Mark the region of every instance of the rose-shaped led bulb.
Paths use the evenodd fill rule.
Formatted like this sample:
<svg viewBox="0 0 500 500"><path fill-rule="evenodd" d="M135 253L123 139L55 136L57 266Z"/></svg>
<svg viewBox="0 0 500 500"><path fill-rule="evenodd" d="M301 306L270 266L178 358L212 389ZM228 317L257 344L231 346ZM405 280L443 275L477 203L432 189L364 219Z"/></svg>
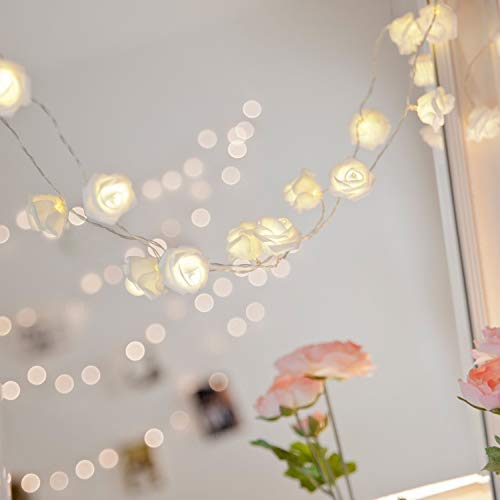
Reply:
<svg viewBox="0 0 500 500"><path fill-rule="evenodd" d="M417 113L420 119L424 124L431 125L436 132L445 124L445 115L449 114L454 109L455 99L453 95L447 93L442 87L438 87L438 88L427 93L420 97L417 102Z"/></svg>
<svg viewBox="0 0 500 500"><path fill-rule="evenodd" d="M432 54L422 54L417 57L415 62L414 56L410 59L409 64L415 64L415 71L413 79L416 86L423 87L436 85L435 74L435 69L434 62Z"/></svg>
<svg viewBox="0 0 500 500"><path fill-rule="evenodd" d="M262 245L255 233L257 224L253 222L242 222L239 226L230 230L227 237L227 250L232 260L241 259L255 261L262 255L263 251Z"/></svg>
<svg viewBox="0 0 500 500"><path fill-rule="evenodd" d="M426 40L432 44L436 44L456 38L458 34L457 23L457 17L453 9L440 1L437 5L429 5L421 9L419 18L417 20L417 24L423 36L429 30ZM432 22L432 27L429 29Z"/></svg>
<svg viewBox="0 0 500 500"><path fill-rule="evenodd" d="M151 300L163 294L165 290L157 259L150 257L144 257L132 256L127 258L125 266L125 273L127 280L131 283L147 297Z"/></svg>
<svg viewBox="0 0 500 500"><path fill-rule="evenodd" d="M10 117L14 115L20 107L28 105L31 101L31 90L30 81L25 72L24 68L12 62L0 58L0 117Z"/></svg>
<svg viewBox="0 0 500 500"><path fill-rule="evenodd" d="M316 207L321 202L323 195L321 187L315 179L313 173L303 168L299 177L289 184L285 186L284 191L285 200L296 210L300 213L305 210L310 210Z"/></svg>
<svg viewBox="0 0 500 500"><path fill-rule="evenodd" d="M68 218L68 210L65 201L61 197L53 195L37 195L32 197L28 204L26 211L31 228L42 233L50 239L57 239L61 237L67 224Z"/></svg>
<svg viewBox="0 0 500 500"><path fill-rule="evenodd" d="M485 106L474 109L470 114L468 120L467 133L466 131L467 139L477 142L480 142L486 139L491 139L496 137L500 132L500 109L497 107L493 108L489 108Z"/></svg>
<svg viewBox="0 0 500 500"><path fill-rule="evenodd" d="M415 20L413 13L410 12L403 16L394 20L389 27L389 33L391 40L397 45L401 55L406 55L414 53L422 42L423 40L423 36Z"/></svg>
<svg viewBox="0 0 500 500"><path fill-rule="evenodd" d="M256 235L262 245L265 254L278 256L290 252L297 251L301 243L302 239L300 232L295 227L288 218L284 218L263 217L258 222L256 230Z"/></svg>
<svg viewBox="0 0 500 500"><path fill-rule="evenodd" d="M444 150L444 140L442 132L442 128L436 131L430 126L424 126L419 132L423 141L432 148L438 149L440 150Z"/></svg>
<svg viewBox="0 0 500 500"><path fill-rule="evenodd" d="M373 150L380 145L385 143L389 135L391 128L389 121L383 113L375 109L364 108L361 113L355 114L350 124L351 144L359 144L363 149Z"/></svg>
<svg viewBox="0 0 500 500"><path fill-rule="evenodd" d="M351 200L357 200L367 195L372 189L375 179L373 175L365 164L353 158L348 158L343 162L337 165L331 170L330 177L330 190L333 195Z"/></svg>
<svg viewBox="0 0 500 500"><path fill-rule="evenodd" d="M117 223L121 216L131 209L135 203L135 194L130 179L125 176L117 174L94 174L88 182L83 191L83 202L86 215L91 219L107 225L112 225Z"/></svg>
<svg viewBox="0 0 500 500"><path fill-rule="evenodd" d="M160 261L160 271L162 275L164 285L168 288L180 294L195 293L205 286L208 278L209 269L209 265L208 261L199 250L187 247L181 247L166 250Z"/></svg>

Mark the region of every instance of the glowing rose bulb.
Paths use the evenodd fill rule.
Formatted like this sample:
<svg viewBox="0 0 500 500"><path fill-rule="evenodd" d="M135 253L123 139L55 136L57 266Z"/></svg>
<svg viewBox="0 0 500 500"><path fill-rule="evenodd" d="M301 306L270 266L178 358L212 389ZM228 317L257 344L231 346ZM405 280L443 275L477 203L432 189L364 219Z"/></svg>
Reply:
<svg viewBox="0 0 500 500"><path fill-rule="evenodd" d="M409 64L415 64L415 72L413 77L415 85L421 87L432 86L436 84L435 73L435 69L434 62L432 54L423 54L416 57L416 62L414 57L410 59Z"/></svg>
<svg viewBox="0 0 500 500"><path fill-rule="evenodd" d="M209 265L208 261L199 250L187 247L180 247L178 248L168 249L164 254L160 262L160 271L163 277L163 282L166 287L183 295L187 293L195 293L199 290L204 287L208 279Z"/></svg>
<svg viewBox="0 0 500 500"><path fill-rule="evenodd" d="M373 175L365 164L353 158L348 158L333 168L330 174L330 181L331 185L330 190L333 195L351 200L357 200L367 195L372 189L375 179Z"/></svg>
<svg viewBox="0 0 500 500"><path fill-rule="evenodd" d="M232 260L240 259L256 261L263 252L263 247L255 232L257 225L255 222L242 222L239 226L230 230L227 237L227 250Z"/></svg>
<svg viewBox="0 0 500 500"><path fill-rule="evenodd" d="M289 219L284 217L280 218L264 217L257 222L256 235L260 241L264 250L265 255L282 255L288 253L297 251L302 241L302 236Z"/></svg>
<svg viewBox="0 0 500 500"><path fill-rule="evenodd" d="M403 16L394 20L389 26L389 33L391 40L397 45L401 55L406 55L414 53L422 42L423 36L417 23L415 20L413 13L410 12Z"/></svg>
<svg viewBox="0 0 500 500"><path fill-rule="evenodd" d="M162 280L157 259L152 257L145 257L131 256L127 258L124 270L128 282L132 284L151 300L163 294L165 291Z"/></svg>
<svg viewBox="0 0 500 500"><path fill-rule="evenodd" d="M59 239L67 226L68 216L68 210L65 202L61 197L52 195L37 195L32 197L26 210L30 226L34 230L42 232L45 236L52 239Z"/></svg>
<svg viewBox="0 0 500 500"><path fill-rule="evenodd" d="M444 3L440 2L435 5L428 5L420 10L420 17L416 20L423 37L428 32L426 40L432 44L436 44L457 38L458 31L457 26L457 17L453 9Z"/></svg>
<svg viewBox="0 0 500 500"><path fill-rule="evenodd" d="M303 169L299 177L289 184L285 186L284 191L285 200L296 210L300 213L305 210L310 210L316 207L321 202L323 195L321 187L314 178L314 174L308 170Z"/></svg>
<svg viewBox="0 0 500 500"><path fill-rule="evenodd" d="M127 212L134 206L136 198L130 179L125 176L117 174L94 174L88 182L83 191L83 199L85 212L89 218L98 222L108 225L112 225L118 222L121 216Z"/></svg>
<svg viewBox="0 0 500 500"><path fill-rule="evenodd" d="M434 149L444 150L444 138L441 130L436 131L430 126L425 126L420 130L420 134L423 141L429 146Z"/></svg>
<svg viewBox="0 0 500 500"><path fill-rule="evenodd" d="M366 108L362 110L361 114L357 113L353 118L350 124L351 144L359 144L363 149L373 150L377 147L385 143L389 135L391 129L391 125L385 115L378 110Z"/></svg>
<svg viewBox="0 0 500 500"><path fill-rule="evenodd" d="M24 68L12 62L0 58L0 117L11 117L18 111L20 107L28 105L31 101L31 94L30 81L25 72Z"/></svg>
<svg viewBox="0 0 500 500"><path fill-rule="evenodd" d="M449 114L454 109L455 99L453 95L447 93L442 87L438 87L438 88L425 94L418 99L417 104L417 113L420 119L424 124L431 125L436 132L444 125L445 119L445 115Z"/></svg>
<svg viewBox="0 0 500 500"><path fill-rule="evenodd" d="M467 139L477 142L480 142L486 139L491 139L496 137L500 132L500 109L497 107L493 108L489 108L485 106L474 109L470 114L468 119L467 134Z"/></svg>

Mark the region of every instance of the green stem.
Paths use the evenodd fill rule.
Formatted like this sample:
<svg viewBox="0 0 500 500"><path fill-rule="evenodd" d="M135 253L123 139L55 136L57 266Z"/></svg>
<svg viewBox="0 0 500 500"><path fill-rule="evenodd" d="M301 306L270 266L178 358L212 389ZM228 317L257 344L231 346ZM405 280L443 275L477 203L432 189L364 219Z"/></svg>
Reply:
<svg viewBox="0 0 500 500"><path fill-rule="evenodd" d="M335 489L335 491L339 499L339 500L343 500L343 496L335 477L334 476L332 472L331 468L328 462L324 460L326 470L329 476L329 478ZM321 446L321 445L319 441L319 438L315 437L317 438L313 438L313 442L314 442L320 450Z"/></svg>
<svg viewBox="0 0 500 500"><path fill-rule="evenodd" d="M333 431L334 437L338 450L339 457L342 468L343 473L345 478L350 500L355 500L354 495L347 468L344 460L344 456L341 442L339 432L337 427L329 394L327 389L326 380L324 383L324 394L328 410L329 417L330 421Z"/></svg>

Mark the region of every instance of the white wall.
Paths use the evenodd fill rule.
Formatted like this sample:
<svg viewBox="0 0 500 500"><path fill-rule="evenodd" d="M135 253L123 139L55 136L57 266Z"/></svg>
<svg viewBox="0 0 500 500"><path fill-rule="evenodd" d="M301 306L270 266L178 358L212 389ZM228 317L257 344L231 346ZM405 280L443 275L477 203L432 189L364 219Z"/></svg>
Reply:
<svg viewBox="0 0 500 500"><path fill-rule="evenodd" d="M168 478L168 488L148 498L246 500L260 497L290 500L307 496L281 475L283 467L270 456L249 447L248 440L261 435L284 445L290 437L285 424L270 425L254 421L252 403L273 378L272 363L278 356L306 342L350 338L364 344L379 368L373 378L335 386L334 395L348 455L360 463L354 482L361 499L477 471L475 437L468 426L469 415L455 397L460 369L431 154L420 141L416 119L412 117L378 170L376 188L368 199L343 206L331 227L291 259L292 273L284 282L271 277L267 286L257 290L244 279L233 278L236 292L207 315L198 314L189 303L189 317L178 323L165 320L166 298L150 304L109 286L91 298L82 296L78 284L82 274L119 262L128 245L90 227L81 227L56 244L15 228L15 214L23 207L27 193L46 190L4 130L0 135L3 168L0 222L12 227L12 241L0 247L2 281L0 314L11 314L26 305L49 310L66 307L68 297L85 300L89 319L56 354L42 360L20 356L15 334L1 340L1 377L21 380L23 392L19 400L6 405L10 459L16 472L37 472L45 479L39 500L55 498L46 485L49 473L60 468L69 471L80 458L93 458L103 447L119 445L159 422L167 429L167 444L159 454ZM198 155L207 163L206 176L215 193L205 205L214 220L207 229L195 229L188 220L197 204L183 191L154 203L143 201L125 220L131 228L158 237L163 219L176 216L184 223L179 242L199 245L211 257L223 260L225 232L241 220L267 214L295 216L281 201L281 189L303 166L315 170L325 183L330 167L351 151L345 127L366 89L372 44L382 26L390 20L390 3L365 0L242 2L162 2L92 1L77 5L56 0L42 5L20 0L4 7L0 23L0 50L28 66L33 75L35 93L53 108L90 170L122 170L139 183L180 166L187 157ZM168 428L168 416L178 408L192 409L177 389L183 376L203 377L220 368L228 373L242 420L241 429L216 441L205 440L195 428L181 435ZM154 321L167 322L168 339L157 351L169 373L163 386L149 392L117 391L112 372L126 342L142 337L145 326ZM42 115L30 108L13 121L74 205L79 203L79 177ZM265 108L246 158L237 162L242 172L242 183L231 189L219 182L221 169L232 162L225 152L224 133L241 118L241 103L255 97ZM396 121L404 102L408 64L387 41L381 59L385 68L372 102ZM91 361L103 368L103 383L92 389L79 384L71 396L61 397L50 385L28 388L23 375L34 362L47 366L50 380L63 371L74 374ZM123 499L118 472L102 473L86 483L74 479L59 499ZM257 299L268 310L264 323L251 325L246 336L235 340L225 333L226 321ZM215 152L197 148L196 135L204 127L214 128L222 139ZM215 356L206 346L210 334L224 344L223 352ZM306 230L315 216L304 215L298 224Z"/></svg>

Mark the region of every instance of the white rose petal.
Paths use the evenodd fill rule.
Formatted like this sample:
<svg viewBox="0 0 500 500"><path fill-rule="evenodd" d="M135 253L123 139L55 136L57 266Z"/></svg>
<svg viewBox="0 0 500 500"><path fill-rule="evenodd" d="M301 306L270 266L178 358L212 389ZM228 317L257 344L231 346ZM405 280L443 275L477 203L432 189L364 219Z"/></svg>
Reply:
<svg viewBox="0 0 500 500"><path fill-rule="evenodd" d="M26 210L31 228L42 233L49 238L54 239L59 239L67 226L68 216L68 210L65 201L61 197L53 195L34 195L31 199Z"/></svg>
<svg viewBox="0 0 500 500"><path fill-rule="evenodd" d="M230 230L227 237L227 250L232 260L239 259L253 261L257 260L262 255L263 251L262 244L255 234L257 224L253 222L242 222L239 226Z"/></svg>
<svg viewBox="0 0 500 500"><path fill-rule="evenodd" d="M136 197L130 179L125 176L117 174L94 174L88 182L83 191L83 198L85 213L91 219L107 225L112 225L117 223L121 216L131 209L135 204Z"/></svg>
<svg viewBox="0 0 500 500"><path fill-rule="evenodd" d="M284 191L285 200L296 210L300 213L305 210L310 210L316 207L321 202L323 195L321 187L314 178L314 174L306 169L303 169L299 177L289 184L285 186Z"/></svg>
<svg viewBox="0 0 500 500"><path fill-rule="evenodd" d="M394 20L389 27L389 33L391 40L397 45L401 55L406 55L414 53L422 42L423 36L415 20L413 13L410 12L403 16Z"/></svg>
<svg viewBox="0 0 500 500"><path fill-rule="evenodd" d="M18 111L20 107L29 105L31 101L31 86L30 81L23 67L5 59L0 59L0 117L12 117Z"/></svg>
<svg viewBox="0 0 500 500"><path fill-rule="evenodd" d="M262 244L265 255L282 255L289 252L297 251L302 241L302 237L300 233L291 222L288 218L284 218L263 217L258 222L256 230L256 235Z"/></svg>
<svg viewBox="0 0 500 500"><path fill-rule="evenodd" d="M474 109L470 114L468 119L467 134L467 139L477 142L481 142L482 140L495 138L500 132L500 108L497 107L493 108L489 108L485 106Z"/></svg>
<svg viewBox="0 0 500 500"><path fill-rule="evenodd" d="M449 114L454 109L455 99L453 95L447 93L442 87L438 87L438 88L427 93L420 97L417 102L417 113L420 119L424 124L431 125L436 132L445 124L445 115Z"/></svg>
<svg viewBox="0 0 500 500"><path fill-rule="evenodd" d="M127 278L131 283L147 297L151 300L163 294L165 290L159 268L158 261L152 257L144 257L132 256L127 258L127 259L124 271Z"/></svg>
<svg viewBox="0 0 500 500"><path fill-rule="evenodd" d="M432 54L422 54L417 57L415 63L415 56L412 56L409 61L410 66L411 65L415 64L415 71L413 79L416 86L423 87L429 86L433 86L436 84L435 75L435 69L434 62Z"/></svg>
<svg viewBox="0 0 500 500"><path fill-rule="evenodd" d="M438 149L440 150L444 150L444 137L443 139L442 128L436 131L430 126L426 126L420 129L420 134L424 142L432 148Z"/></svg>
<svg viewBox="0 0 500 500"><path fill-rule="evenodd" d="M361 114L355 114L350 124L350 133L352 145L359 144L363 149L373 150L377 147L385 143L390 133L391 126L386 116L378 110L374 109L364 108Z"/></svg>
<svg viewBox="0 0 500 500"><path fill-rule="evenodd" d="M420 10L420 17L416 20L423 37L432 24L426 40L432 44L436 44L457 38L458 33L457 24L457 17L453 9L440 1L436 6L432 5L428 5Z"/></svg>
<svg viewBox="0 0 500 500"><path fill-rule="evenodd" d="M365 164L353 158L348 158L343 162L337 165L333 168L330 174L330 181L331 185L330 190L333 195L351 200L357 200L367 195L372 189L375 179L373 175Z"/></svg>

